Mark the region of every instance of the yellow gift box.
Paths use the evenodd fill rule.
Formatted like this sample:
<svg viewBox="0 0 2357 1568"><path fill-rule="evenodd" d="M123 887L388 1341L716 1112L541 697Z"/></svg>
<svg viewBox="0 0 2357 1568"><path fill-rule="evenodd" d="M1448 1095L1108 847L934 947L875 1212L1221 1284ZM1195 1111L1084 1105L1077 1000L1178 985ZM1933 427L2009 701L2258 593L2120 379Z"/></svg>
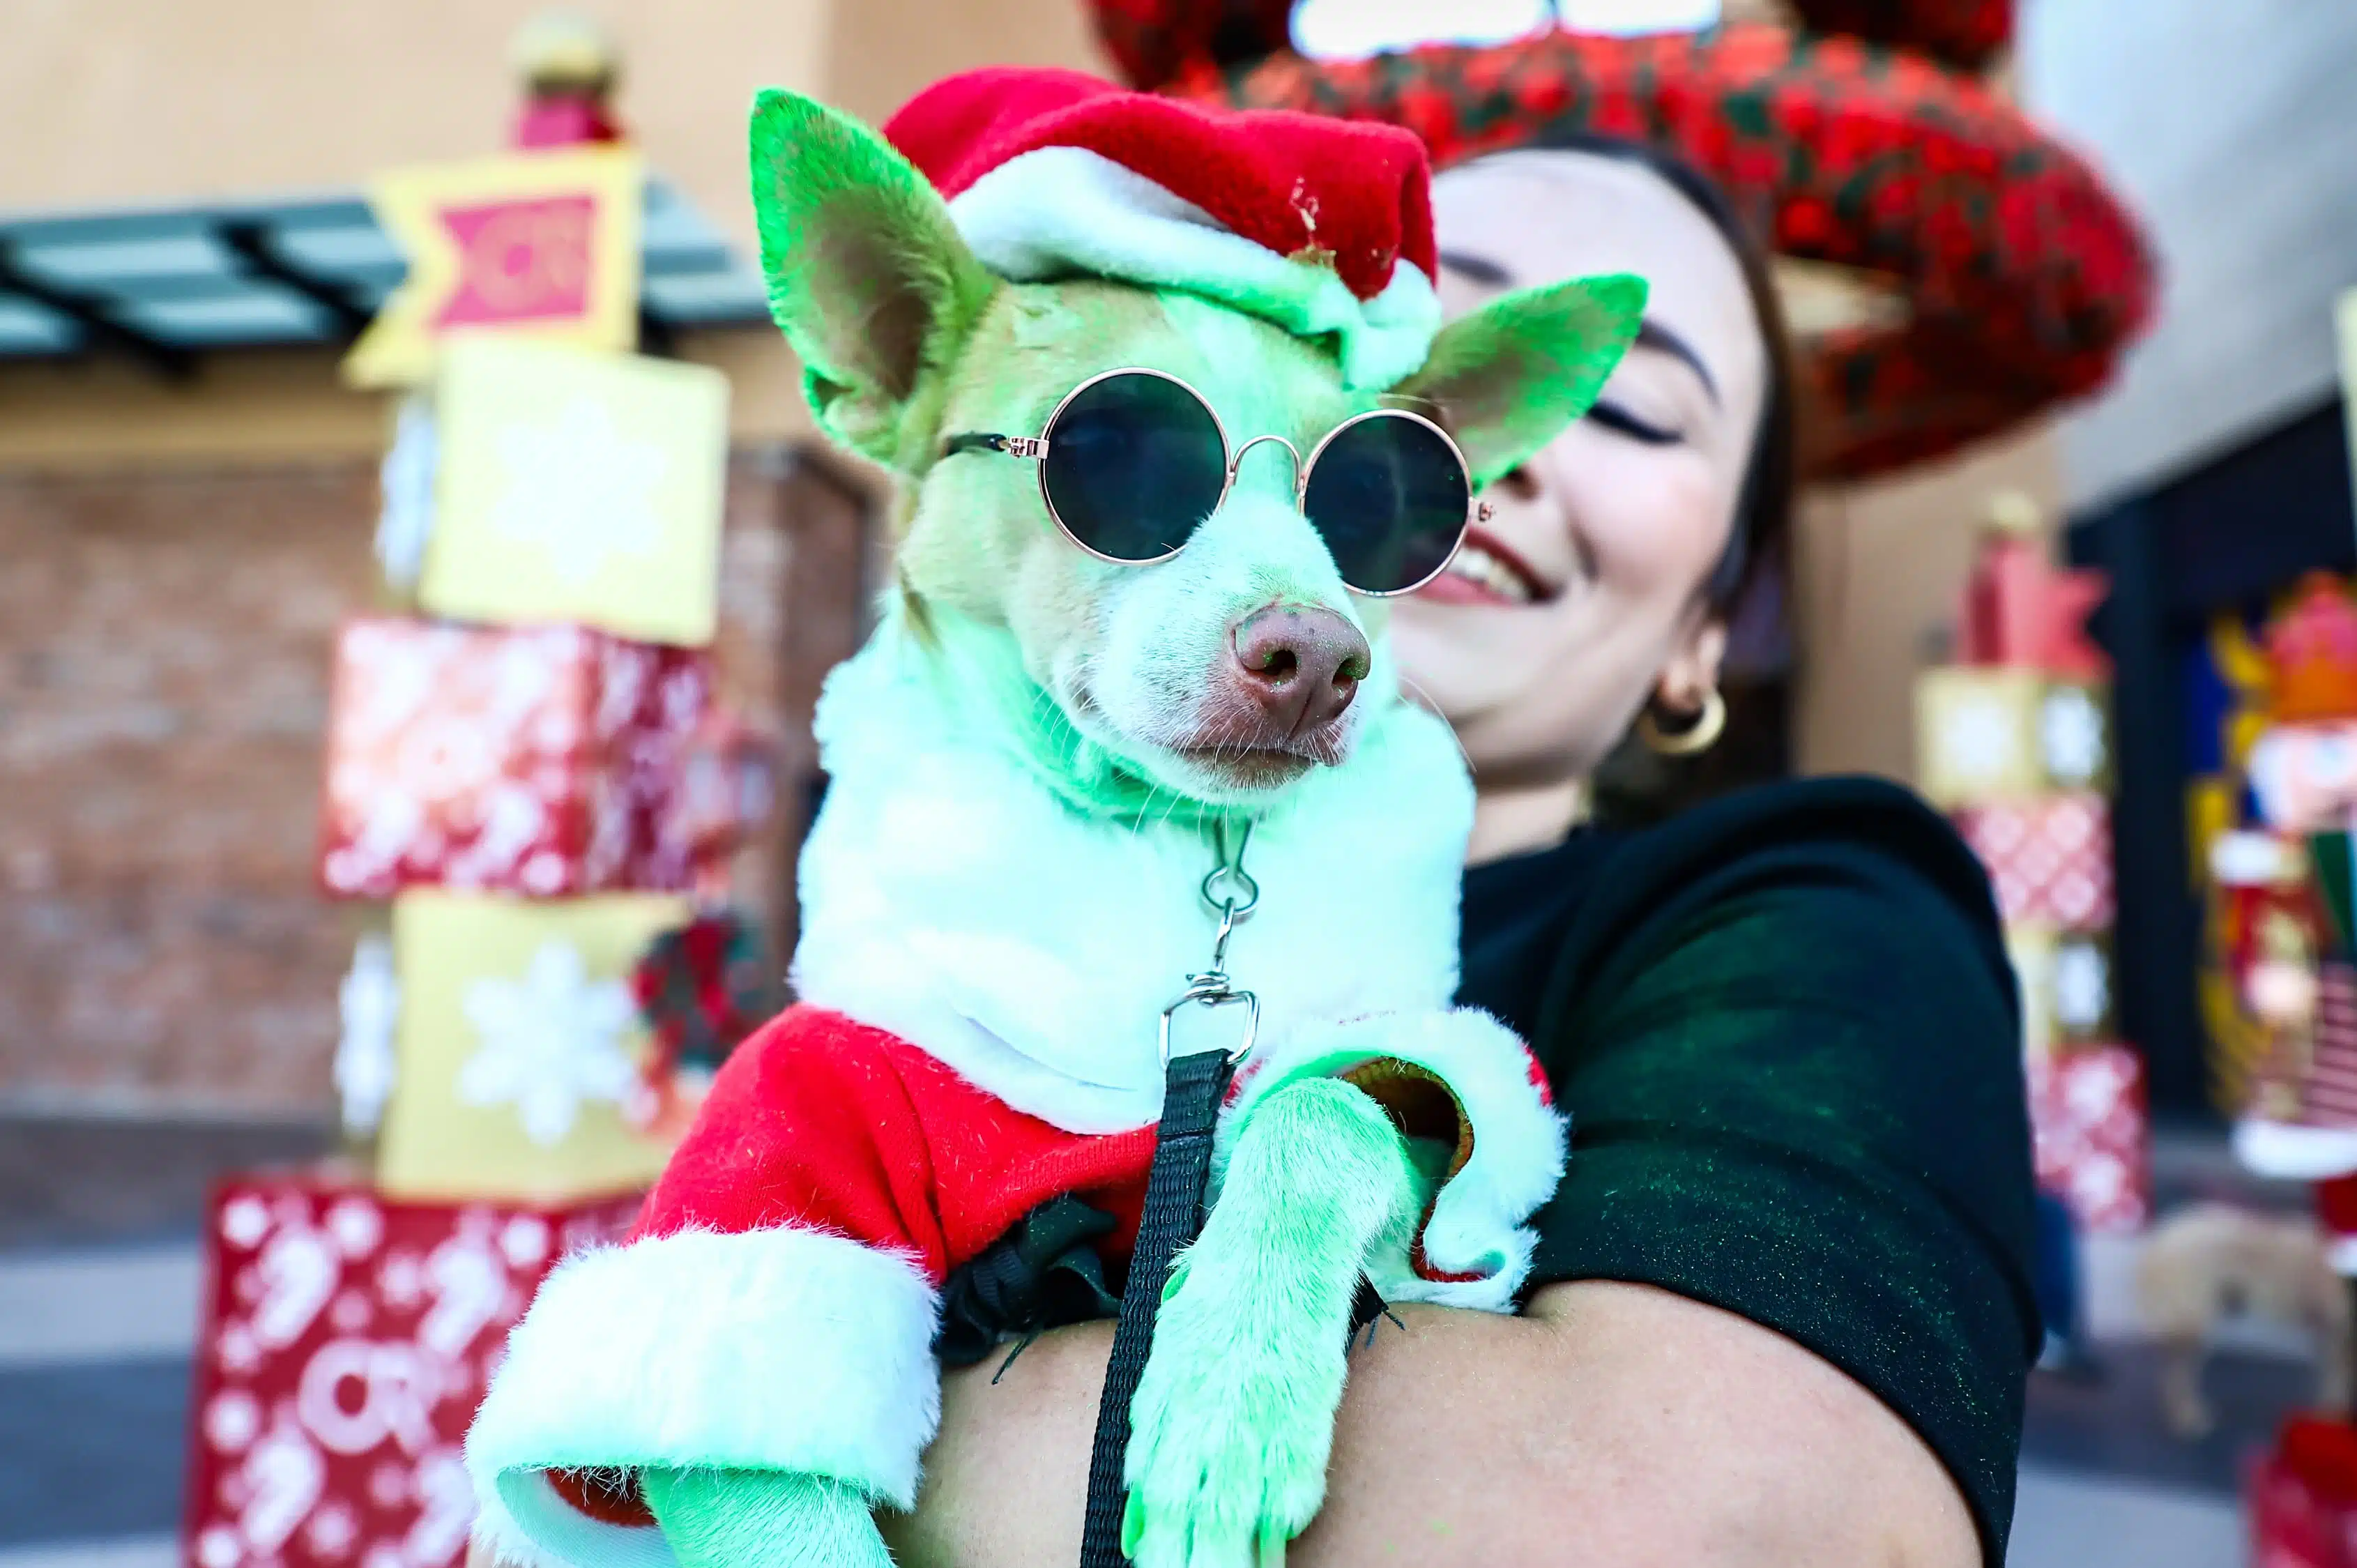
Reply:
<svg viewBox="0 0 2357 1568"><path fill-rule="evenodd" d="M628 972L658 933L685 922L687 901L672 896L621 895L547 901L418 889L393 903L392 942L399 1008L394 1031L394 1081L377 1144L377 1182L391 1197L549 1202L645 1186L659 1173L670 1151L666 1141L634 1128L625 1111L637 1098L650 1042L628 987Z"/></svg>
<svg viewBox="0 0 2357 1568"><path fill-rule="evenodd" d="M714 637L727 446L727 380L709 368L485 335L453 339L444 349L433 403L438 446L434 518L417 591L426 611L451 618L508 624L578 623L641 641L694 647Z"/></svg>
<svg viewBox="0 0 2357 1568"><path fill-rule="evenodd" d="M2112 775L2111 741L2104 688L2089 683L2054 679L2032 669L1946 665L1919 675L1915 704L1921 792L1934 804L1946 810L2016 800L2058 791L2107 791Z"/></svg>

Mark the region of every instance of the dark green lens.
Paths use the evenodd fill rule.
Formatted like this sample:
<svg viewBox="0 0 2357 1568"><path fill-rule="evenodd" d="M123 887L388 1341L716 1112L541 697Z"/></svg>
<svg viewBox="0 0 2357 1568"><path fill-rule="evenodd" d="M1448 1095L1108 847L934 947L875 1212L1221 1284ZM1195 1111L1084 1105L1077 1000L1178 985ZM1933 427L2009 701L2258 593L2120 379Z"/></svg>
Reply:
<svg viewBox="0 0 2357 1568"><path fill-rule="evenodd" d="M1154 561L1177 552L1216 508L1225 489L1226 454L1219 426L1210 409L1188 387L1162 376L1125 371L1093 382L1074 395L1051 422L1043 469L1047 497L1062 526L1082 547L1125 563Z"/></svg>
<svg viewBox="0 0 2357 1568"><path fill-rule="evenodd" d="M1403 414L1380 413L1344 426L1319 451L1305 486L1303 511L1324 541L1345 583L1365 593L1394 593L1416 586L1438 572L1457 548L1469 518L1470 492L1465 467L1453 445L1432 425Z"/></svg>

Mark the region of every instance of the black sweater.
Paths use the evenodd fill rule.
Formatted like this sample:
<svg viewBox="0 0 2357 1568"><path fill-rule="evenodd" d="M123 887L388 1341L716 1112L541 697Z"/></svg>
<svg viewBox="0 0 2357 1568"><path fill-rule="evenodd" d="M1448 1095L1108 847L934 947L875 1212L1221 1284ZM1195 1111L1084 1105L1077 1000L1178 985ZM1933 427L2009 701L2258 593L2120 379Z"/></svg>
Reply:
<svg viewBox="0 0 2357 1568"><path fill-rule="evenodd" d="M1984 874L1945 823L1903 789L1867 779L1821 779L1747 790L1638 832L1580 830L1558 848L1473 868L1464 881L1462 1002L1491 1011L1531 1040L1573 1125L1573 1155L1563 1187L1542 1215L1533 1283L1599 1278L1649 1283L1730 1310L1798 1341L1859 1380L1909 1422L1946 1465L1973 1509L1990 1565L2001 1565L2010 1521L2026 1376L2040 1337L2030 1283L2032 1185L2015 991Z"/></svg>

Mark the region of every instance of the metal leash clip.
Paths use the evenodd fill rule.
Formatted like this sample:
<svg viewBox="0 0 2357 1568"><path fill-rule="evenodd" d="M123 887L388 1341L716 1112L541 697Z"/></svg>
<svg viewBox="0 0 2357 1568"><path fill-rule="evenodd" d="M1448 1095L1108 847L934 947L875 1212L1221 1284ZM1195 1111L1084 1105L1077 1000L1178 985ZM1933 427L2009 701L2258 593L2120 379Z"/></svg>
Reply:
<svg viewBox="0 0 2357 1568"><path fill-rule="evenodd" d="M1200 1004L1215 1008L1241 1004L1247 1008L1241 1041L1228 1051L1228 1060L1232 1066L1245 1060L1254 1046L1259 1022L1259 1003L1254 993L1234 988L1224 974L1208 972L1191 977L1188 989L1164 1009L1160 1018L1159 1058L1167 1068L1171 1057L1171 1036L1174 1016L1184 1007Z"/></svg>
<svg viewBox="0 0 2357 1568"><path fill-rule="evenodd" d="M1260 1020L1260 1006L1255 993L1236 987L1223 969L1228 945L1236 927L1256 907L1261 894L1257 884L1243 867L1243 857L1253 829L1249 819L1242 823L1231 851L1228 822L1223 818L1216 827L1220 861L1200 884L1201 897L1221 916L1211 962L1205 971L1189 976L1186 990L1161 1012L1159 1030L1159 1057L1166 1069L1170 1060L1173 1021L1179 1010L1194 1004L1214 1008L1241 1005L1247 1009L1241 1041L1227 1053L1230 1066L1241 1063L1254 1048Z"/></svg>

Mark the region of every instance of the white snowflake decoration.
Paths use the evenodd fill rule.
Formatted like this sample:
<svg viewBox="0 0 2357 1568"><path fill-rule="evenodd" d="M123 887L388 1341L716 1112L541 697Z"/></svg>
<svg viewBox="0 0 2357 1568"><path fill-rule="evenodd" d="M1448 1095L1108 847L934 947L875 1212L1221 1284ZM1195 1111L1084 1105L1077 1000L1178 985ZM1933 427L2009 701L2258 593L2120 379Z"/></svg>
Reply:
<svg viewBox="0 0 2357 1568"><path fill-rule="evenodd" d="M628 436L600 403L584 394L566 403L548 421L511 425L497 439L507 486L490 510L492 527L508 538L540 547L558 576L572 584L585 583L603 570L609 555L646 557L656 552L665 529L654 499L669 461L658 444Z"/></svg>
<svg viewBox="0 0 2357 1568"><path fill-rule="evenodd" d="M366 1137L379 1127L396 1077L395 1036L400 993L390 940L379 934L364 936L356 947L352 966L339 988L341 1033L332 1065L345 1130L355 1137Z"/></svg>
<svg viewBox="0 0 2357 1568"><path fill-rule="evenodd" d="M2061 686L2049 692L2040 712L2040 742L2049 773L2064 785L2083 785L2094 779L2104 764L2104 716L2091 694L2082 687Z"/></svg>
<svg viewBox="0 0 2357 1568"><path fill-rule="evenodd" d="M382 505L375 539L375 552L388 581L399 589L413 586L420 576L435 519L434 486L437 463L437 437L430 403L421 396L404 400L397 415L394 437L381 467Z"/></svg>
<svg viewBox="0 0 2357 1568"><path fill-rule="evenodd" d="M635 1019L629 989L619 979L591 980L579 951L568 942L549 941L537 950L522 979L484 978L467 988L464 1013L479 1036L479 1047L462 1066L457 1086L460 1100L481 1108L513 1103L526 1136L541 1146L554 1146L571 1132L584 1101L621 1102L638 1076L623 1042Z"/></svg>

